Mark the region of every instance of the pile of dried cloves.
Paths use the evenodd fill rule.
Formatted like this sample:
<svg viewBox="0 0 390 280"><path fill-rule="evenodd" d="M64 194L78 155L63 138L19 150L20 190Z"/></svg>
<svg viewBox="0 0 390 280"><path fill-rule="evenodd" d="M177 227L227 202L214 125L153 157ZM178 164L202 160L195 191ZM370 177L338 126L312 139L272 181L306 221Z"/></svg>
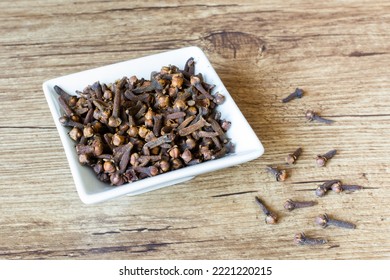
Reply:
<svg viewBox="0 0 390 280"><path fill-rule="evenodd" d="M214 86L205 82L201 74L195 74L195 60L191 58L186 62L183 71L172 65L162 67L160 71L151 72L150 80L134 76L122 78L111 84L96 82L86 87L81 91L76 91L77 95L70 95L58 86L54 87L64 114L59 120L61 124L71 128L69 135L76 143L76 149L80 163L91 167L99 180L117 186L162 173L221 157L233 151L233 145L225 134L230 127L231 123L221 118L221 114L215 109L224 102L225 97L218 93L212 94Z"/></svg>

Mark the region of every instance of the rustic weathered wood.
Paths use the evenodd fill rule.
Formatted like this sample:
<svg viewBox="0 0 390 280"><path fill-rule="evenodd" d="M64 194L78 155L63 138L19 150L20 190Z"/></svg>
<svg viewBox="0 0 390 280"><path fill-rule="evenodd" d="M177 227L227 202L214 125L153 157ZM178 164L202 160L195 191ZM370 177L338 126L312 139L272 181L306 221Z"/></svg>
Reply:
<svg viewBox="0 0 390 280"><path fill-rule="evenodd" d="M0 210L0 259L304 259L390 259L390 176L389 154L390 146L390 6L388 1L204 1L181 1L179 5L168 1L56 1L0 1L0 109L2 113L0 120ZM124 197L94 206L83 205L77 195L60 141L41 89L42 82L55 77L112 63L191 45L197 45L204 50L234 99L265 146L266 152L261 158L245 164L198 177L188 182L135 197ZM314 196L314 190L321 180L340 178L346 183L363 185L366 189L352 194L330 194L320 200ZM303 154L294 167L287 167L290 177L285 183L276 182L265 171L265 165L283 165L285 156L299 146L303 147ZM321 229L314 224L315 216L325 212L356 223L358 229L350 230L333 228ZM312 248L293 245L293 235L303 229L306 233L330 239L328 245ZM277 225L267 225L253 198L260 195L281 218ZM289 198L308 200L317 199L318 206L289 212L283 209L283 202ZM303 117L308 108L336 121L331 125L308 123ZM323 169L315 167L314 156L334 148L340 151ZM301 99L284 104L280 101L297 87L303 88L306 95Z"/></svg>

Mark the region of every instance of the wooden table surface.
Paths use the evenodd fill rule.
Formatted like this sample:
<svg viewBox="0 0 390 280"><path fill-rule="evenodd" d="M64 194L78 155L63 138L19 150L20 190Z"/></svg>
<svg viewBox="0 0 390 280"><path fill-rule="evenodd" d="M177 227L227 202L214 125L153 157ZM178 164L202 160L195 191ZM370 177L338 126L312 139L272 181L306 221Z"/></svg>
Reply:
<svg viewBox="0 0 390 280"><path fill-rule="evenodd" d="M0 163L0 259L390 259L390 151L390 6L388 1L191 1L92 1L4 1L0 1L0 111L0 150L2 155ZM191 181L134 197L124 197L95 205L84 205L78 197L60 139L41 88L42 82L56 77L92 68L191 45L199 46L207 55L230 93L265 147L265 155L253 161L198 177ZM318 199L313 191L322 180L340 178L345 184L360 184L366 189L350 194L330 194ZM285 182L277 182L264 170L267 165L283 165L285 156L300 146L304 152L296 165L286 168L290 176ZM314 224L314 218L322 212L356 223L357 228L352 230L330 227L323 229ZM280 217L278 225L266 225L254 198L259 194ZM294 234L302 231L309 235L329 239L329 244L320 246L298 246L293 243ZM317 206L289 212L283 209L283 202L288 198L319 201ZM306 122L304 114L310 108L335 121L330 125ZM323 168L315 167L314 156L335 148L339 153ZM280 101L297 87L304 89L304 98L285 104Z"/></svg>

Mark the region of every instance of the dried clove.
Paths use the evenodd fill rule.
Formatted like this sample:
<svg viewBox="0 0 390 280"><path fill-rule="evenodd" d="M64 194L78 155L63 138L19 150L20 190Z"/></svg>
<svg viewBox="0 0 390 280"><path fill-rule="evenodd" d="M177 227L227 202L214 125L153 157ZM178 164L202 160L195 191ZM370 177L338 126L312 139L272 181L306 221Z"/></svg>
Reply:
<svg viewBox="0 0 390 280"><path fill-rule="evenodd" d="M321 167L325 166L329 159L330 159L336 155L337 151L337 150L334 149L322 155L317 155L316 160L316 162L317 166Z"/></svg>
<svg viewBox="0 0 390 280"><path fill-rule="evenodd" d="M296 88L295 91L282 100L283 103L286 103L292 100L297 98L301 98L303 95L303 90L299 88Z"/></svg>
<svg viewBox="0 0 390 280"><path fill-rule="evenodd" d="M121 100L121 93L118 85L114 86L115 90L114 91L114 99L112 113L108 120L108 126L113 127L119 127L122 121L119 117L120 108Z"/></svg>
<svg viewBox="0 0 390 280"><path fill-rule="evenodd" d="M334 122L333 120L326 119L320 116L315 112L312 110L307 110L305 114L306 119L311 122L311 121L315 121L323 123L330 124Z"/></svg>
<svg viewBox="0 0 390 280"><path fill-rule="evenodd" d="M116 167L113 161L105 161L103 165L103 168L104 172L109 173L114 173L116 171Z"/></svg>
<svg viewBox="0 0 390 280"><path fill-rule="evenodd" d="M294 236L294 242L298 245L319 245L326 244L328 240L324 239L315 238L307 237L304 232L300 233L299 233Z"/></svg>
<svg viewBox="0 0 390 280"><path fill-rule="evenodd" d="M285 159L287 164L295 164L297 160L301 154L302 152L302 148L300 148L296 149L293 153L287 155L286 159Z"/></svg>
<svg viewBox="0 0 390 280"><path fill-rule="evenodd" d="M145 144L144 147L146 147L150 149L152 149L156 147L160 146L165 143L169 143L173 141L173 135L171 134L166 134L162 136L161 136L150 141Z"/></svg>
<svg viewBox="0 0 390 280"><path fill-rule="evenodd" d="M260 207L260 208L262 211L266 216L265 221L266 224L275 224L277 221L277 215L274 213L268 210L268 209L263 202L259 197L255 197L256 204L257 203Z"/></svg>
<svg viewBox="0 0 390 280"><path fill-rule="evenodd" d="M127 179L127 177L121 173L119 172L114 172L116 173L112 173L109 178L110 178L111 185L116 186L122 185L122 184L126 183Z"/></svg>
<svg viewBox="0 0 390 280"><path fill-rule="evenodd" d="M286 170L282 169L280 170L277 168L272 167L268 166L267 166L266 170L270 173L275 177L276 181L284 181L286 180L288 176Z"/></svg>
<svg viewBox="0 0 390 280"><path fill-rule="evenodd" d="M191 76L190 81L192 86L193 86L200 92L208 99L213 100L214 98L203 86L201 80L198 76Z"/></svg>
<svg viewBox="0 0 390 280"><path fill-rule="evenodd" d="M153 166L145 167L138 167L140 166L132 168L137 172L142 173L150 177L158 175L159 171L157 167Z"/></svg>
<svg viewBox="0 0 390 280"><path fill-rule="evenodd" d="M219 93L216 93L214 99L215 103L218 105L220 105L224 103L225 101L225 96Z"/></svg>
<svg viewBox="0 0 390 280"><path fill-rule="evenodd" d="M194 75L194 57L193 59L192 57L188 59L186 63L183 71L181 72L184 73L189 77L193 75Z"/></svg>
<svg viewBox="0 0 390 280"><path fill-rule="evenodd" d="M78 122L72 120L68 117L67 116L63 116L59 118L59 122L64 126L69 127L76 127L82 130L84 129L84 125Z"/></svg>
<svg viewBox="0 0 390 280"><path fill-rule="evenodd" d="M170 163L166 160L161 160L158 164L158 165L160 168L162 172L166 172L170 170Z"/></svg>
<svg viewBox="0 0 390 280"><path fill-rule="evenodd" d="M61 88L55 84L54 89L59 96L64 100L66 101L68 106L72 107L73 106L77 103L78 98L75 96L71 95L66 92Z"/></svg>
<svg viewBox="0 0 390 280"><path fill-rule="evenodd" d="M291 211L295 209L300 208L310 207L315 205L318 203L315 201L294 201L290 199L289 199L285 202L284 207L285 209Z"/></svg>
<svg viewBox="0 0 390 280"><path fill-rule="evenodd" d="M73 127L68 134L69 134L69 136L72 140L77 141L83 136L83 132L77 127Z"/></svg>
<svg viewBox="0 0 390 280"><path fill-rule="evenodd" d="M183 153L180 156L186 164L191 161L193 156L190 150L189 149L185 149Z"/></svg>
<svg viewBox="0 0 390 280"><path fill-rule="evenodd" d="M363 187L358 185L344 185L339 181L331 185L332 192L333 191L337 193L340 193L345 191L350 192L358 191L359 190L363 189Z"/></svg>
<svg viewBox="0 0 390 280"><path fill-rule="evenodd" d="M175 170L183 167L183 162L178 158L176 158L172 160L171 166L173 170Z"/></svg>
<svg viewBox="0 0 390 280"><path fill-rule="evenodd" d="M209 125L204 119L201 115L200 118L196 123L195 123L187 127L180 129L178 132L180 136L186 136L200 129L207 124Z"/></svg>
<svg viewBox="0 0 390 280"><path fill-rule="evenodd" d="M334 219L328 218L330 217L326 214L322 214L324 215L319 215L315 220L316 223L324 228L330 225L332 225L338 227L346 228L351 229L355 229L356 227L356 225L352 223L344 221Z"/></svg>

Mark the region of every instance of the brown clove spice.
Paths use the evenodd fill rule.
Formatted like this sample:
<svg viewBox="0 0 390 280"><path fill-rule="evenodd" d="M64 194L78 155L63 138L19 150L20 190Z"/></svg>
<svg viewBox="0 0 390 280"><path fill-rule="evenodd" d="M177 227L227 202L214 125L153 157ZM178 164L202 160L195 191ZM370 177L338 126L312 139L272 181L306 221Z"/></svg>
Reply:
<svg viewBox="0 0 390 280"><path fill-rule="evenodd" d="M332 149L334 150L329 151L326 153L322 155L317 155L316 160L316 162L317 166L322 167L324 167L328 161L328 160L332 158L336 155L337 151L338 150Z"/></svg>
<svg viewBox="0 0 390 280"><path fill-rule="evenodd" d="M270 173L275 177L276 181L284 181L286 180L288 176L286 170L282 169L275 168L270 166L267 166L266 170Z"/></svg>
<svg viewBox="0 0 390 280"><path fill-rule="evenodd" d="M285 202L284 207L285 209L289 211L291 211L295 209L300 208L310 207L315 205L318 203L315 201L296 201L289 199Z"/></svg>
<svg viewBox="0 0 390 280"><path fill-rule="evenodd" d="M269 210L264 203L259 197L255 197L255 200L256 202L259 206L262 211L266 216L265 219L265 223L268 224L274 224L276 223L278 218L277 215Z"/></svg>
<svg viewBox="0 0 390 280"><path fill-rule="evenodd" d="M326 239L316 238L309 237L305 235L306 234L302 232L302 233L295 234L294 239L294 243L298 245L319 245L326 244L328 241Z"/></svg>
<svg viewBox="0 0 390 280"><path fill-rule="evenodd" d="M318 226L319 225L324 228L328 227L330 225L343 228L354 229L356 228L356 225L352 223L340 220L330 218L327 214L324 214L317 217L316 216L315 222Z"/></svg>
<svg viewBox="0 0 390 280"><path fill-rule="evenodd" d="M297 160L301 154L302 152L302 148L300 148L296 149L293 153L287 155L286 159L285 159L287 164L295 164Z"/></svg>
<svg viewBox="0 0 390 280"><path fill-rule="evenodd" d="M348 192L352 192L360 190L364 189L362 188L364 187L357 185L344 185L339 181L340 182L335 182L331 187L332 191L337 192L335 193Z"/></svg>
<svg viewBox="0 0 390 280"><path fill-rule="evenodd" d="M311 122L314 121L320 122L323 123L330 124L334 122L333 120L326 119L322 117L315 112L316 111L311 110L307 110L305 114L306 119Z"/></svg>
<svg viewBox="0 0 390 280"><path fill-rule="evenodd" d="M294 99L298 98L302 98L303 94L303 90L299 88L296 88L294 92L288 95L286 98L282 99L282 102L285 103L286 103Z"/></svg>

